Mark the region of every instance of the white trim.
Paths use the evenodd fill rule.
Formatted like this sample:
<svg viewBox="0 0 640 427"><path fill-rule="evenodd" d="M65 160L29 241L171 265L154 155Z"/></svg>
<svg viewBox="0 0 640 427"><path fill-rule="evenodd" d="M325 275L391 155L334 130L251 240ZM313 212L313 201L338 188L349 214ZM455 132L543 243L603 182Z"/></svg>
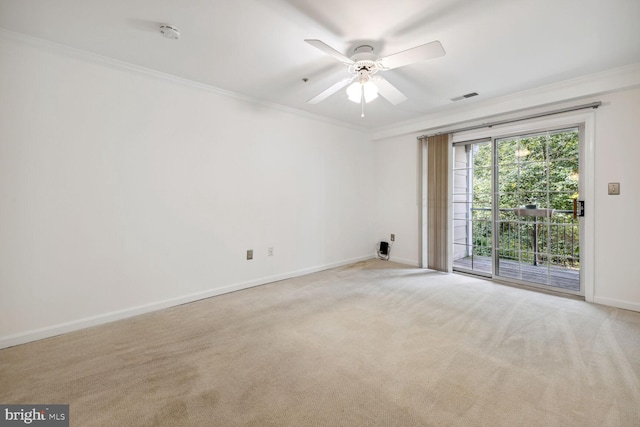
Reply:
<svg viewBox="0 0 640 427"><path fill-rule="evenodd" d="M561 105L571 101L576 102L602 94L618 91L640 86L640 63L630 65L568 80L483 101L479 100L459 107L443 107L438 111L419 118L376 129L372 135L373 141L417 132L432 133L458 127L480 124L491 118L502 117L524 111L537 108L549 109L553 106Z"/></svg>
<svg viewBox="0 0 640 427"><path fill-rule="evenodd" d="M341 261L262 278L178 297L166 300L102 314L29 331L3 337L0 337L0 349L14 346L92 327L168 308L228 293L287 279L301 276L333 268L339 267L374 258L373 256L368 255Z"/></svg>
<svg viewBox="0 0 640 427"><path fill-rule="evenodd" d="M452 136L450 133L448 140L448 144L449 158L447 174L448 179L447 198L447 233L448 237L447 239L448 243L447 254L447 273L453 273L453 260L454 252L453 248L454 238L454 228L453 224L454 212L453 200L454 180L453 173L455 158L453 148Z"/></svg>
<svg viewBox="0 0 640 427"><path fill-rule="evenodd" d="M130 63L83 50L54 42L0 28L0 37L9 40L47 49L59 54L72 56L76 58L122 71L130 72L164 80L181 85L211 93L216 95L243 101L248 103L329 124L362 132L366 134L370 133L369 129L349 123L279 104L264 101L245 95L206 84Z"/></svg>
<svg viewBox="0 0 640 427"><path fill-rule="evenodd" d="M595 288L595 112L593 111L588 113L584 113L580 116L584 127L584 141L583 152L584 190L585 209L584 226L584 246L582 256L584 259L584 265L581 270L581 274L584 279L584 294L586 302L594 302Z"/></svg>
<svg viewBox="0 0 640 427"><path fill-rule="evenodd" d="M495 126L491 128L486 128L463 132L458 132L453 135L453 143L491 138L494 137L499 138L511 134L530 133L539 131L543 128L552 128L576 125L584 122L594 115L594 110L592 109L557 114L557 115L533 119Z"/></svg>
<svg viewBox="0 0 640 427"><path fill-rule="evenodd" d="M640 304L636 303L631 303L631 302L614 299L613 298L599 297L596 296L592 302L599 304L633 311L640 312Z"/></svg>
<svg viewBox="0 0 640 427"><path fill-rule="evenodd" d="M414 267L420 267L420 265L419 261L415 260L411 260L402 258L399 258L391 256L389 260L389 261Z"/></svg>
<svg viewBox="0 0 640 427"><path fill-rule="evenodd" d="M419 255L420 259L419 266L424 269L428 268L428 231L428 196L427 192L428 176L428 139L417 139L420 147L420 173L419 180L420 194L419 217L420 242Z"/></svg>

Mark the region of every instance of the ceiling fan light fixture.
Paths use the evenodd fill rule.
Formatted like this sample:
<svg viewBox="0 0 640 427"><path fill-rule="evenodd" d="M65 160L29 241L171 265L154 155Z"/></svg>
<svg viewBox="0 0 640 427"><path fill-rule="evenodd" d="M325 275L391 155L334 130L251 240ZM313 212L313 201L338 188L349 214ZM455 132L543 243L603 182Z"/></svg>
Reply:
<svg viewBox="0 0 640 427"><path fill-rule="evenodd" d="M361 103L362 97L363 95L365 103L369 103L378 97L378 87L370 80L366 80L368 81L362 83L359 81L357 81L348 86L347 91L347 95L349 100L355 103Z"/></svg>

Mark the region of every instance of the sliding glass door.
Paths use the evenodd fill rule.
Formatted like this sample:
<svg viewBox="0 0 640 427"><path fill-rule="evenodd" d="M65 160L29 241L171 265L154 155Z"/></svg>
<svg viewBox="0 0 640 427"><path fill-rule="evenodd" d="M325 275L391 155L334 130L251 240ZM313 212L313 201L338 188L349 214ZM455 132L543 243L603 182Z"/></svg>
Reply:
<svg viewBox="0 0 640 427"><path fill-rule="evenodd" d="M580 130L571 128L454 144L453 186L453 270L489 276L506 281L554 289L571 293L581 293L580 276L580 223L574 209L580 188Z"/></svg>

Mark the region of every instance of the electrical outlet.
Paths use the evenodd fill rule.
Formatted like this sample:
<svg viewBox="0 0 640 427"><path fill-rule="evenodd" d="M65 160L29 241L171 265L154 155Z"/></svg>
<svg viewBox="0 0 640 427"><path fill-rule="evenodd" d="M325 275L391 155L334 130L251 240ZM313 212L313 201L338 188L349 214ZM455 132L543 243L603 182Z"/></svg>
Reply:
<svg viewBox="0 0 640 427"><path fill-rule="evenodd" d="M250 249L248 251L247 249L246 255L246 259L248 260L252 260L253 258L253 251L254 250Z"/></svg>
<svg viewBox="0 0 640 427"><path fill-rule="evenodd" d="M608 194L611 195L620 195L620 183L608 183Z"/></svg>
<svg viewBox="0 0 640 427"><path fill-rule="evenodd" d="M268 250L268 256L273 256L274 250L274 248L273 247L269 247Z"/></svg>
<svg viewBox="0 0 640 427"><path fill-rule="evenodd" d="M390 239L392 242L395 241L395 234L391 234L390 237Z"/></svg>

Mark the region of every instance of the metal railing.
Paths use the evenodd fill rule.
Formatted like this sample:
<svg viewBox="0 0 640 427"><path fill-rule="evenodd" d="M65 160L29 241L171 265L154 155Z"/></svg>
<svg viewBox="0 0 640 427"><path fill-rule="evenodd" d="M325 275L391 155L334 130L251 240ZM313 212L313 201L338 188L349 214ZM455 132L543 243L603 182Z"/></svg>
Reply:
<svg viewBox="0 0 640 427"><path fill-rule="evenodd" d="M573 210L555 210L552 216L539 219L535 217L517 217L514 213L514 209L503 208L497 223L498 240L497 253L500 258L505 259L517 260L535 265L543 265L548 264L570 268L578 268L580 264L579 249L579 229L577 220L573 216ZM471 241L474 255L491 256L492 243L492 227L491 208L471 208ZM509 214L513 214L513 218L509 218Z"/></svg>

